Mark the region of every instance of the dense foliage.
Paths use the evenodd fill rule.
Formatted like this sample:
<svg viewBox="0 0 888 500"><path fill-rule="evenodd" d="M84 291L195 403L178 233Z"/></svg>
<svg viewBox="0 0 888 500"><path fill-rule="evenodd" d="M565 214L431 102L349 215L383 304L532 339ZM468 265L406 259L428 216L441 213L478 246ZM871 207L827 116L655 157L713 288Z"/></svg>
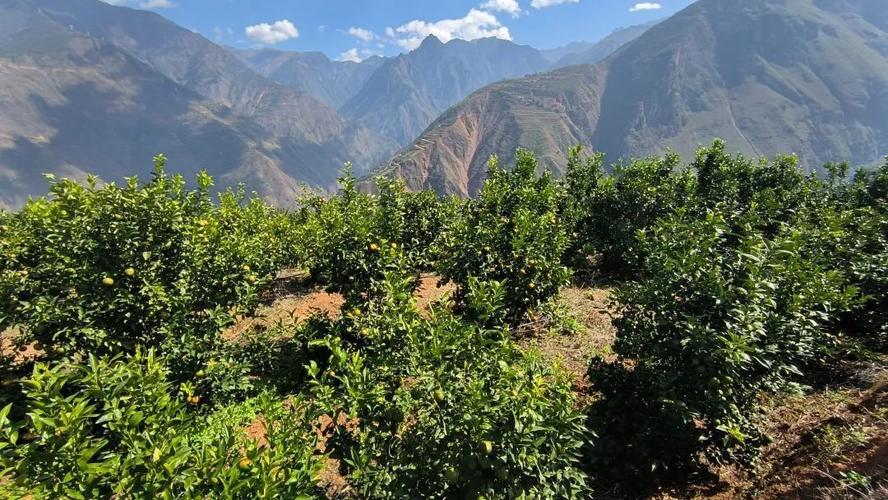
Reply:
<svg viewBox="0 0 888 500"><path fill-rule="evenodd" d="M442 252L440 270L443 277L456 283L463 294L467 291L471 279L498 283L502 286L505 298L505 318L507 322L516 323L523 319L528 311L543 304L570 280L570 272L561 262L568 240L559 212L561 193L556 183L548 173L538 177L536 173L536 161L530 152L518 150L516 167L511 172L500 167L495 157L489 162L487 179L476 200L464 205L461 213L446 229L441 238Z"/></svg>
<svg viewBox="0 0 888 500"><path fill-rule="evenodd" d="M265 432L263 446L246 435L243 426L250 422L242 418L211 422L189 410L185 398L171 388L164 365L151 353L136 352L129 358L89 358L81 363L67 361L53 365L37 364L31 377L24 381L27 418L11 426L7 420L11 405L0 411L0 424L4 425L0 439L0 466L14 473L14 486L38 497L67 498L95 498L113 496L148 498L200 497L215 492L229 498L291 498L316 491L314 476L321 464L313 452L315 436L299 412L267 399L258 400L251 416L260 414Z"/></svg>
<svg viewBox="0 0 888 500"><path fill-rule="evenodd" d="M767 438L758 426L762 395L803 389L847 359L888 348L888 165L848 176L848 165L827 164L825 177L803 173L790 155L756 161L730 155L718 140L684 166L676 154L634 160L605 171L604 156L573 149L564 180L541 174L531 153L519 150L514 170L491 160L486 183L475 200L440 199L431 192L409 193L399 180L377 179L372 194L359 191L355 177L347 170L337 195L305 197L292 211L281 211L237 190L211 196L212 180L201 174L194 189L164 173L162 156L150 182L101 185L51 181L49 197L33 200L16 213L0 212L0 328L16 327L2 337L0 409L0 490L12 497L57 498L292 498L337 495L330 484L344 483L363 498L586 498L597 480L634 492L713 462L751 463ZM593 401L580 405L570 375L514 337L551 305L572 276L615 280L614 357L594 357L588 371ZM341 311L273 325L243 319L289 283L282 275L342 296ZM429 271L456 285L452 298L419 308L416 289Z"/></svg>
<svg viewBox="0 0 888 500"><path fill-rule="evenodd" d="M5 300L0 312L1 326L19 325L24 333L16 340L21 344L32 342L52 356L66 356L76 353L100 355L133 351L137 345L155 347L184 367L194 366L217 346L218 330L236 314L248 311L256 304L258 291L281 267L293 264L289 217L256 199L245 201L242 194L226 192L215 205L210 199L211 178L201 174L197 190L187 190L183 178L164 175L164 157L157 157L154 179L141 186L135 177L122 186L111 184L99 187L94 178L85 186L66 180L52 183L49 198L35 200L5 221L0 246L0 288Z"/></svg>

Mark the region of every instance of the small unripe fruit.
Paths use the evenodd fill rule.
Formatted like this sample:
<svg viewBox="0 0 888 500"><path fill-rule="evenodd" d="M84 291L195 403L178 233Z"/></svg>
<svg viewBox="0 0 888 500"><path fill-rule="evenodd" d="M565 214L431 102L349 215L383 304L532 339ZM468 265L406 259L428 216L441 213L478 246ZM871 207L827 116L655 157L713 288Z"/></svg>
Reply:
<svg viewBox="0 0 888 500"><path fill-rule="evenodd" d="M254 275L251 275L247 276L247 281L252 284L256 282L257 281L257 277Z"/></svg>
<svg viewBox="0 0 888 500"><path fill-rule="evenodd" d="M245 264L242 267L243 271L245 272L249 272L251 271L251 267L249 265Z"/></svg>
<svg viewBox="0 0 888 500"><path fill-rule="evenodd" d="M113 278L109 277L105 277L102 281L102 284L107 287L113 286L115 282Z"/></svg>
<svg viewBox="0 0 888 500"><path fill-rule="evenodd" d="M445 394L443 390L439 389L438 389L434 391L433 396L435 400L439 403L443 402L445 399Z"/></svg>
<svg viewBox="0 0 888 500"><path fill-rule="evenodd" d="M205 371L203 370L198 370L195 375L197 378L201 378L205 376Z"/></svg>
<svg viewBox="0 0 888 500"><path fill-rule="evenodd" d="M379 251L379 247L376 243L372 243L369 247L370 251L375 253Z"/></svg>
<svg viewBox="0 0 888 500"><path fill-rule="evenodd" d="M445 472L445 478L448 483L455 483L458 481L459 477L458 471L452 467L448 467Z"/></svg>
<svg viewBox="0 0 888 500"><path fill-rule="evenodd" d="M248 470L252 463L250 459L246 457L242 457L239 462L238 465L241 470Z"/></svg>
<svg viewBox="0 0 888 500"><path fill-rule="evenodd" d="M135 274L135 269L131 267L130 267L124 270L125 275L129 277L133 277Z"/></svg>
<svg viewBox="0 0 888 500"><path fill-rule="evenodd" d="M362 314L362 312L360 308L354 308L351 312L352 315L356 317L360 317Z"/></svg>
<svg viewBox="0 0 888 500"><path fill-rule="evenodd" d="M397 249L398 247L397 243L393 242L390 245L391 249Z"/></svg>
<svg viewBox="0 0 888 500"><path fill-rule="evenodd" d="M493 451L493 442L489 441L490 440L486 440L482 442L482 448L485 454L490 455Z"/></svg>

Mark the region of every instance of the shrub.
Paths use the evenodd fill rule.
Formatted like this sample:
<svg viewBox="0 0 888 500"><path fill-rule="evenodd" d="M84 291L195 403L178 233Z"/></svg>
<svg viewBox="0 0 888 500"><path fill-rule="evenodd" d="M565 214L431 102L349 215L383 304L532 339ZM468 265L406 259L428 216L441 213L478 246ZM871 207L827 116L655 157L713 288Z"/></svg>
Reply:
<svg viewBox="0 0 888 500"><path fill-rule="evenodd" d="M400 242L391 240L387 236L400 237L403 226L403 199L387 184L383 184L383 204L376 203L370 196L357 191L355 177L349 171L340 179L341 191L309 215L305 230L312 249L310 272L314 279L326 285L329 291L343 294L350 305L364 300L374 283L380 281L386 271L403 266L411 266Z"/></svg>
<svg viewBox="0 0 888 500"><path fill-rule="evenodd" d="M877 349L884 352L888 347L888 158L886 163L875 171L859 171L851 188L852 194L848 209L851 221L847 226L846 237L830 255L834 258L836 268L847 271L849 281L859 287L865 300L849 317L856 334L867 340Z"/></svg>
<svg viewBox="0 0 888 500"><path fill-rule="evenodd" d="M633 454L650 463L635 464L648 472L651 465L688 462L694 451L707 451L719 456L749 459L764 438L754 425L757 394L763 390L777 390L798 379L802 368L821 360L834 338L826 329L832 316L848 307L856 290L846 289L840 272L826 270L804 256L806 234L784 228L775 239L767 239L750 224L733 231L721 214L711 213L704 218L687 220L681 215L661 221L639 241L647 260L641 281L621 286L615 297L623 305L615 322L618 331L614 349L622 360L632 360L632 373L616 377L612 371L591 371L605 395L603 408L622 410L633 407L646 409L633 424L619 423L616 434L632 443ZM657 448L675 441L698 444L693 448ZM675 434L672 438L645 441L648 435ZM672 429L662 429L666 425L678 426Z"/></svg>
<svg viewBox="0 0 888 500"><path fill-rule="evenodd" d="M67 180L51 184L51 197L31 201L4 225L9 227L0 236L1 290L10 300L0 313L4 324L19 324L25 329L21 342L36 341L51 354L82 352L97 354L129 351L139 344L159 347L174 360L189 364L188 358L200 358L215 341L219 327L227 323L234 312L248 309L255 303L258 288L288 259L282 235L287 232L286 217L254 200L242 205L242 197L231 193L222 196L219 208L210 201L211 178L201 173L198 190L188 191L181 177L168 177L163 173L164 157L157 157L154 179L142 186L134 177L123 186L111 184L99 187L93 178L86 187Z"/></svg>
<svg viewBox="0 0 888 500"><path fill-rule="evenodd" d="M302 415L266 398L259 401L265 445L246 435L242 419L210 419L210 426L185 406L200 404L191 397L174 395L164 364L153 355L137 349L131 358L89 358L84 365L68 361L53 365L37 364L32 377L25 382L24 421L13 424L8 417L11 405L0 412L2 468L12 473L4 480L36 497L92 498L113 496L147 498L200 497L223 495L230 498L287 497L315 492L315 476L320 462L314 455L314 436Z"/></svg>
<svg viewBox="0 0 888 500"><path fill-rule="evenodd" d="M636 245L636 232L650 227L660 218L674 214L679 209L691 205L694 200L694 176L688 171L675 172L681 160L678 155L670 153L661 158L657 157L635 160L628 164L614 166L612 174L608 177L601 172L603 155L593 155L584 161L580 159L581 150L576 148L572 151L565 182L567 201L565 210L572 225L574 261L578 260L585 266L590 257L596 257L598 270L610 275L621 277L632 276L639 270L643 259Z"/></svg>
<svg viewBox="0 0 888 500"><path fill-rule="evenodd" d="M331 328L323 343L331 352L326 368L314 363L310 370L314 378L312 391L320 407L334 419L343 419L328 444L335 447L334 455L343 459L350 482L365 496L375 498L482 496L489 498L579 498L586 495L585 477L577 466L580 448L586 436L581 415L573 409L574 401L567 379L534 354L526 354L514 347L504 330L491 331L465 321L444 310L433 310L429 319L422 318L397 280L389 284L390 297L377 302L378 308L358 318L345 317Z"/></svg>
<svg viewBox="0 0 888 500"><path fill-rule="evenodd" d="M416 268L431 269L437 261L434 242L448 221L454 216L456 203L451 200L442 200L433 191L407 192L403 180L378 177L376 183L379 194L378 201L379 211L375 225L379 234L385 239L399 243L411 265Z"/></svg>
<svg viewBox="0 0 888 500"><path fill-rule="evenodd" d="M782 225L803 222L811 217L816 217L826 206L829 198L826 184L817 178L805 175L798 166L798 159L794 156L779 156L771 161L763 159L756 164L740 155L732 157L727 154L725 142L717 139L711 147L698 150L693 167L697 174L696 193L701 210L718 210L730 217L756 221L766 236L772 237L781 229Z"/></svg>
<svg viewBox="0 0 888 500"><path fill-rule="evenodd" d="M536 162L531 153L518 150L516 168L510 172L499 167L495 157L489 163L487 180L481 190L478 199L465 205L441 238L442 252L440 270L442 277L457 284L461 295L465 295L470 279L499 282L504 289L506 321L514 324L522 320L528 311L542 304L558 293L559 289L569 281L570 271L562 265L562 258L568 244L564 226L559 214L560 190L548 173L536 177Z"/></svg>

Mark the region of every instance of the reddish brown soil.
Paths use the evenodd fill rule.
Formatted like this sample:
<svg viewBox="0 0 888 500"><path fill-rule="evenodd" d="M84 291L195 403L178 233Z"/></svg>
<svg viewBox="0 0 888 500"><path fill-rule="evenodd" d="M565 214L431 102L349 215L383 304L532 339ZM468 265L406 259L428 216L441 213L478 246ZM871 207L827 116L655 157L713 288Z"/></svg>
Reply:
<svg viewBox="0 0 888 500"><path fill-rule="evenodd" d="M323 314L336 319L345 301L341 295L327 292L319 287L310 287L305 285L305 275L289 274L277 280L267 298L267 305L260 307L253 316L239 316L235 324L222 335L228 340L235 340L252 328L258 326L268 327L280 324L293 325L305 320L316 314ZM432 303L452 293L455 288L452 284L440 286L438 276L427 274L421 277L420 284L415 294L417 306L423 311L427 310Z"/></svg>
<svg viewBox="0 0 888 500"><path fill-rule="evenodd" d="M433 303L446 297L451 297L456 288L452 283L441 285L439 283L440 279L437 275L429 274L423 274L421 278L420 284L415 294L417 307L422 311L427 311Z"/></svg>
<svg viewBox="0 0 888 500"><path fill-rule="evenodd" d="M38 350L33 343L20 347L16 347L15 339L21 332L15 328L11 328L0 333L0 356L3 356L4 358L11 357L14 364L20 364L38 358L42 352Z"/></svg>

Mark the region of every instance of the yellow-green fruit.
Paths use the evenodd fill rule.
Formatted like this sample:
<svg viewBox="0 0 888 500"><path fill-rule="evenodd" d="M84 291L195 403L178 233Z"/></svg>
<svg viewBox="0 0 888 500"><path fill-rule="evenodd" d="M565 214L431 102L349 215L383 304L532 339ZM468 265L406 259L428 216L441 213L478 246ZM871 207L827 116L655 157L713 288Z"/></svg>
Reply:
<svg viewBox="0 0 888 500"><path fill-rule="evenodd" d="M249 272L251 271L251 267L250 266L245 264L242 268L244 272Z"/></svg>
<svg viewBox="0 0 888 500"><path fill-rule="evenodd" d="M485 454L490 455L493 451L493 446L494 448L493 442L486 440L482 443L483 450Z"/></svg>
<svg viewBox="0 0 888 500"><path fill-rule="evenodd" d="M247 281L252 284L253 282L254 284L257 280L257 277L254 275L250 275L247 277Z"/></svg>
<svg viewBox="0 0 888 500"><path fill-rule="evenodd" d="M242 457L244 458L241 458L238 465L241 470L244 470L249 469L252 463L250 459L246 457Z"/></svg>
<svg viewBox="0 0 888 500"><path fill-rule="evenodd" d="M445 478L447 482L451 483L455 483L458 481L459 477L458 471L452 467L448 467L445 472Z"/></svg>
<svg viewBox="0 0 888 500"><path fill-rule="evenodd" d="M391 248L393 249L397 249L398 247L397 243L392 242L390 245Z"/></svg>
<svg viewBox="0 0 888 500"><path fill-rule="evenodd" d="M107 287L113 286L115 282L113 278L107 277L106 277L102 279L102 284Z"/></svg>
<svg viewBox="0 0 888 500"><path fill-rule="evenodd" d="M131 267L128 268L123 272L127 275L125 276L131 277L135 275L135 269Z"/></svg>
<svg viewBox="0 0 888 500"><path fill-rule="evenodd" d="M201 378L205 376L205 374L204 370L198 370L195 375L197 378Z"/></svg>
<svg viewBox="0 0 888 500"><path fill-rule="evenodd" d="M379 246L376 244L374 243L370 245L369 248L371 252L378 252L379 250Z"/></svg>
<svg viewBox="0 0 888 500"><path fill-rule="evenodd" d="M445 394L443 390L439 389L438 389L434 391L433 396L436 401L440 403L444 401L445 399Z"/></svg>

